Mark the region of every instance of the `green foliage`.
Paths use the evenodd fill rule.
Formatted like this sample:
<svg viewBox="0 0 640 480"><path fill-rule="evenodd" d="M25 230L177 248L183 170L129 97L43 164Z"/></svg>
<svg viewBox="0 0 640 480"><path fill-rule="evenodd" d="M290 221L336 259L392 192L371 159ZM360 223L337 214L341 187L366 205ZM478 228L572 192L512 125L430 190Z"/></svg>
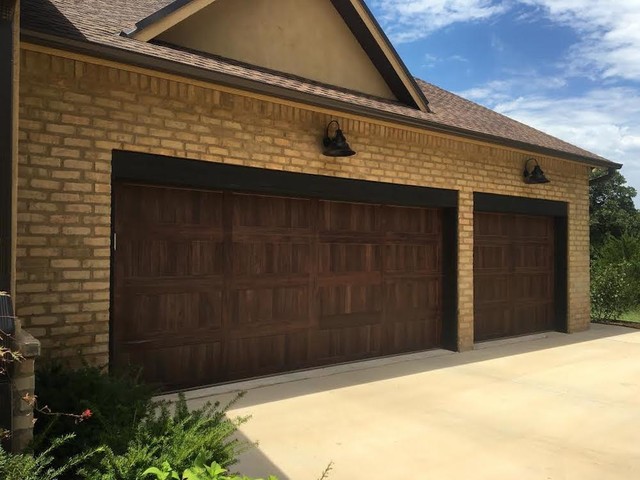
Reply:
<svg viewBox="0 0 640 480"><path fill-rule="evenodd" d="M600 247L596 249L593 257L591 269L591 297L592 315L595 319L608 320L618 320L626 312L640 305L640 237L624 233L620 238L609 236Z"/></svg>
<svg viewBox="0 0 640 480"><path fill-rule="evenodd" d="M78 424L77 419L68 416L36 414L35 434L32 449L36 454L43 451L51 439L71 432L75 435L53 452L53 465L64 465L67 459L93 448L108 445L111 451L122 454L128 447L129 442L135 435L139 421L151 410L153 389L141 383L133 373L127 372L119 374L109 374L97 367L85 366L76 370L65 368L59 364L50 364L38 369L36 373L36 393L39 408L48 407L52 412L79 413L87 409L91 410L91 418Z"/></svg>
<svg viewBox="0 0 640 480"><path fill-rule="evenodd" d="M244 476L230 475L226 475L227 470L214 461L208 466L204 460L204 456L200 455L196 460L193 466L185 470L181 476L171 466L167 461L163 462L162 469L155 467L151 467L143 472L143 476L153 475L158 480L252 480L251 478ZM275 476L271 476L266 480L277 480Z"/></svg>
<svg viewBox="0 0 640 480"><path fill-rule="evenodd" d="M597 261L610 264L628 263L628 274L632 283L637 287L638 301L640 305L640 235L632 235L625 233L619 238L609 236L605 241L601 247L594 252L594 256Z"/></svg>
<svg viewBox="0 0 640 480"><path fill-rule="evenodd" d="M637 300L637 290L635 290L629 272L630 268L628 262L613 263L613 264L595 260L597 261L592 262L591 275L591 299L592 317L601 320L615 320L620 318L622 314L632 308Z"/></svg>
<svg viewBox="0 0 640 480"><path fill-rule="evenodd" d="M57 480L61 476L67 474L73 474L74 470L96 454L101 449L87 449L81 454L66 458L66 461L57 467L54 465L55 455L66 444L73 441L74 435L70 434L65 436L55 438L51 440L50 446L40 453L33 456L28 454L12 454L6 452L0 447L0 478L4 480Z"/></svg>
<svg viewBox="0 0 640 480"><path fill-rule="evenodd" d="M626 233L636 236L640 234L640 213L635 207L633 200L636 195L636 190L626 184L626 180L620 172L616 171L608 180L590 185L590 225L591 245L596 249L600 247L610 235L619 238ZM599 177L603 172L594 172L593 177Z"/></svg>
<svg viewBox="0 0 640 480"><path fill-rule="evenodd" d="M245 442L241 442L232 437L239 425L247 421L248 417L229 419L226 415L227 410L243 395L241 394L222 408L219 403L207 404L200 409L189 411L184 397L181 393L172 413L167 403L160 403L157 409L149 414L139 425L125 452L120 454L108 448L99 466L85 473L86 477L95 480L134 480L150 465L163 465L165 461L177 471L183 471L193 466L199 457L203 463L217 463L225 468L235 463L237 455L250 446Z"/></svg>

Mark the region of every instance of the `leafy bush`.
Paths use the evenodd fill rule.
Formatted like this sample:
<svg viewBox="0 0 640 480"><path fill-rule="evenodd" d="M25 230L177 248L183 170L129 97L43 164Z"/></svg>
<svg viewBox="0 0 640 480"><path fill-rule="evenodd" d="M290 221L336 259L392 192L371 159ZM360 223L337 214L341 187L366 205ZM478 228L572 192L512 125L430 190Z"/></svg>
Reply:
<svg viewBox="0 0 640 480"><path fill-rule="evenodd" d="M113 452L121 453L125 452L130 441L135 435L139 421L152 409L152 397L154 390L150 387L141 383L133 373L109 374L100 368L88 366L73 370L66 368L59 364L52 363L38 369L36 373L36 394L39 409L46 407L53 412L79 412L90 409L91 416L89 420L78 423L76 418L63 415L36 415L37 419L34 430L33 451L37 454L46 449L51 439L73 432L74 436L66 441L52 452L54 466L64 465L68 458L94 448L107 444Z"/></svg>
<svg viewBox="0 0 640 480"><path fill-rule="evenodd" d="M592 315L595 319L612 320L618 320L622 314L640 305L640 238L626 234L618 238L609 236L600 248L594 251L591 269L591 293Z"/></svg>
<svg viewBox="0 0 640 480"><path fill-rule="evenodd" d="M243 395L239 395L222 408L218 402L214 404L208 403L200 409L189 411L183 394L181 394L172 414L167 403L160 403L157 409L144 418L139 425L125 452L120 454L108 448L98 467L85 471L83 475L92 480L132 480L138 478L147 467L168 463L177 471L183 471L195 465L196 460L209 464L215 462L225 468L237 462L236 456L251 445L245 442L241 442L233 437L239 425L247 421L248 417L229 419L226 415L227 410Z"/></svg>
<svg viewBox="0 0 640 480"><path fill-rule="evenodd" d="M97 453L101 449L87 449L84 453L67 458L61 466L57 467L53 465L55 457L54 454L58 454L59 449L70 442L74 440L74 434L64 436L53 439L49 447L40 453L34 456L26 454L12 454L6 452L0 447L0 478L4 480L57 480L61 475L68 474L73 474L74 470L79 466Z"/></svg>
<svg viewBox="0 0 640 480"><path fill-rule="evenodd" d="M631 281L629 270L630 270L629 263L623 262L611 264L601 261L593 261L591 271L591 299L592 317L601 320L616 320L620 318L622 314L633 308L637 300L635 297L637 291Z"/></svg>
<svg viewBox="0 0 640 480"><path fill-rule="evenodd" d="M623 234L620 238L609 236L601 247L596 250L596 258L607 263L618 263L624 261L632 263L640 259L640 237L627 234Z"/></svg>
<svg viewBox="0 0 640 480"><path fill-rule="evenodd" d="M208 466L200 456L196 461L193 467L186 469L181 476L171 466L168 462L164 462L161 469L152 466L143 472L143 476L153 475L158 480L249 480L253 480L245 476L227 475L227 470L214 462ZM271 476L266 480L277 480L275 476Z"/></svg>

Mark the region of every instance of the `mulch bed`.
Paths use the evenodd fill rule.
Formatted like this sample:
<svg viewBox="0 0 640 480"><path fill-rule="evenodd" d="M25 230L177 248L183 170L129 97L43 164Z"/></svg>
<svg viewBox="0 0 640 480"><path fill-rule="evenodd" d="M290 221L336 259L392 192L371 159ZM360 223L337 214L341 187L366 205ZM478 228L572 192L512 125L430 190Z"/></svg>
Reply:
<svg viewBox="0 0 640 480"><path fill-rule="evenodd" d="M640 322L634 322L618 320L610 320L612 321L604 320L592 320L592 323L604 324L609 325L620 326L637 329L640 329Z"/></svg>

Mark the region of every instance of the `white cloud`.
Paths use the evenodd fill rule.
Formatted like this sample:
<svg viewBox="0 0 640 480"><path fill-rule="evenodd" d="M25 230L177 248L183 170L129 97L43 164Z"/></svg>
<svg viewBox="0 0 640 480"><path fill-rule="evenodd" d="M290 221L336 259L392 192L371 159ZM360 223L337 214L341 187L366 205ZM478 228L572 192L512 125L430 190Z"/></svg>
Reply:
<svg viewBox="0 0 640 480"><path fill-rule="evenodd" d="M494 0L375 0L371 2L379 13L378 17L392 41L399 43L410 42L426 37L435 31L455 23L476 21L488 19L507 10L507 6Z"/></svg>
<svg viewBox="0 0 640 480"><path fill-rule="evenodd" d="M640 6L640 2L636 0L618 0L614 1L592 0L520 0L521 3L538 7L547 16L550 21L571 27L581 36L581 40L572 47L569 55L568 72L573 75L600 78L622 78L628 80L640 80Z"/></svg>

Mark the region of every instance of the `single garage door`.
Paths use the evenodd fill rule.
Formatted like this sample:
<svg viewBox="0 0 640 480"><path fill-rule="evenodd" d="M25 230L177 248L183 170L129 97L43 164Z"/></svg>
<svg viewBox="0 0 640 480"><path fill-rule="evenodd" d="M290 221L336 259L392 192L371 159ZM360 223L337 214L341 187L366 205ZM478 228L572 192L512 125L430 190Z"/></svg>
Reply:
<svg viewBox="0 0 640 480"><path fill-rule="evenodd" d="M142 366L145 379L171 389L222 382L359 359L440 347L442 334L442 211L438 209L379 205L118 183L114 185L114 224L117 237L114 255L114 306L112 318L112 359L116 365L133 364Z"/></svg>
<svg viewBox="0 0 640 480"><path fill-rule="evenodd" d="M554 217L475 212L474 228L474 333L476 341L526 334L554 329Z"/></svg>

